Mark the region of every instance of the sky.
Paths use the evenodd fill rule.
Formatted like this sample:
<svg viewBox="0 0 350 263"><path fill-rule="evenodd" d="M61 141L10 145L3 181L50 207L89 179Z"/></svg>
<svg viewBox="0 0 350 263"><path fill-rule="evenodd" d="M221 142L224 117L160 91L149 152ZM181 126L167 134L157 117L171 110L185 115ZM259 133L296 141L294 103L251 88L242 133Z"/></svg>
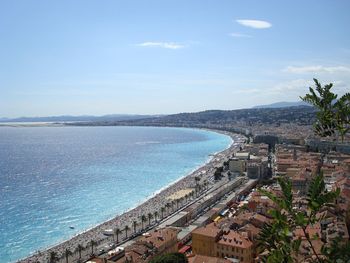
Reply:
<svg viewBox="0 0 350 263"><path fill-rule="evenodd" d="M299 96L306 95L314 77L325 84L330 82L334 83L334 91L340 94L350 90L350 1L346 0L265 0L157 0L138 1L132 0L74 0L46 1L36 0L0 0L0 117L71 115L139 114L166 114L217 109L227 110L244 108L281 101L299 101Z"/></svg>

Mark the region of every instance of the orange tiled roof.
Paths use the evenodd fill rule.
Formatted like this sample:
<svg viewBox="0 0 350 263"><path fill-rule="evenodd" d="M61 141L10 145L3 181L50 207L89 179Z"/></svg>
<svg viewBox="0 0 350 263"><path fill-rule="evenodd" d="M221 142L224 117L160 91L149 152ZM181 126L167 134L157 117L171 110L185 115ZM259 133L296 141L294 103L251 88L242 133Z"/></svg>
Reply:
<svg viewBox="0 0 350 263"><path fill-rule="evenodd" d="M217 227L216 224L217 223L211 223L207 225L196 229L191 233L198 234L211 237L217 237L217 236L222 230Z"/></svg>
<svg viewBox="0 0 350 263"><path fill-rule="evenodd" d="M309 226L306 228L306 232L308 233L310 237L312 237L316 236L321 237L321 228L320 223L318 223L313 226ZM297 228L296 230L295 228L294 234L296 237L300 237L304 239L305 237L305 236L302 229L301 228Z"/></svg>
<svg viewBox="0 0 350 263"><path fill-rule="evenodd" d="M159 248L162 244L166 243L175 238L176 238L178 231L177 229L169 228L165 228L163 229L155 230L149 233L149 235L142 236L138 241L142 242L146 242L152 244L154 247Z"/></svg>
<svg viewBox="0 0 350 263"><path fill-rule="evenodd" d="M223 234L222 236L218 242L219 244L243 248L245 249L249 248L253 246L253 243L248 239L239 233L235 231L230 230Z"/></svg>

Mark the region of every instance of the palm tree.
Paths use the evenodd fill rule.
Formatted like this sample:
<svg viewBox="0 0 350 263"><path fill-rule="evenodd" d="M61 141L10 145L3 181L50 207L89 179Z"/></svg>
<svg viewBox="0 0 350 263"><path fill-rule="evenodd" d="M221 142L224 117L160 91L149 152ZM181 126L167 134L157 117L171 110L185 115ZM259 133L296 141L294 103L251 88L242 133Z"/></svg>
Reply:
<svg viewBox="0 0 350 263"><path fill-rule="evenodd" d="M94 255L94 246L97 245L97 242L92 239L91 239L90 243L91 247L91 255Z"/></svg>
<svg viewBox="0 0 350 263"><path fill-rule="evenodd" d="M166 208L165 207L161 207L161 216L163 220L164 216L164 212L166 211Z"/></svg>
<svg viewBox="0 0 350 263"><path fill-rule="evenodd" d="M166 204L167 210L167 214L169 214L169 210L171 206L171 204L169 203Z"/></svg>
<svg viewBox="0 0 350 263"><path fill-rule="evenodd" d="M79 254L79 259L81 259L81 253L84 248L81 244L78 244L77 249L77 250Z"/></svg>
<svg viewBox="0 0 350 263"><path fill-rule="evenodd" d="M153 219L153 214L152 213L148 213L148 224L150 227L151 221L152 217Z"/></svg>
<svg viewBox="0 0 350 263"><path fill-rule="evenodd" d="M117 229L114 229L114 234L116 235L117 239L116 243L120 242L119 241L119 234L121 234L121 230L119 228L115 228Z"/></svg>
<svg viewBox="0 0 350 263"><path fill-rule="evenodd" d="M195 181L196 185L198 185L200 180L200 177L196 176L195 177Z"/></svg>
<svg viewBox="0 0 350 263"><path fill-rule="evenodd" d="M124 229L125 231L125 238L127 238L128 237L127 232L127 231L131 229L130 228L127 224Z"/></svg>
<svg viewBox="0 0 350 263"><path fill-rule="evenodd" d="M53 251L51 251L49 255L49 263L54 263L58 261L59 259L57 252Z"/></svg>
<svg viewBox="0 0 350 263"><path fill-rule="evenodd" d="M141 216L142 230L144 229L144 222L148 221L147 220L146 216L144 215Z"/></svg>
<svg viewBox="0 0 350 263"><path fill-rule="evenodd" d="M72 252L68 249L66 247L65 251L64 255L65 253L66 263L70 263L68 261L69 256L72 255Z"/></svg>
<svg viewBox="0 0 350 263"><path fill-rule="evenodd" d="M208 181L206 180L205 179L203 185L206 190L208 186Z"/></svg>
<svg viewBox="0 0 350 263"><path fill-rule="evenodd" d="M135 221L134 219L133 223L134 235L136 233L137 223L136 219Z"/></svg>
<svg viewBox="0 0 350 263"><path fill-rule="evenodd" d="M155 210L154 215L155 220L156 222L159 215L158 211L156 211Z"/></svg>

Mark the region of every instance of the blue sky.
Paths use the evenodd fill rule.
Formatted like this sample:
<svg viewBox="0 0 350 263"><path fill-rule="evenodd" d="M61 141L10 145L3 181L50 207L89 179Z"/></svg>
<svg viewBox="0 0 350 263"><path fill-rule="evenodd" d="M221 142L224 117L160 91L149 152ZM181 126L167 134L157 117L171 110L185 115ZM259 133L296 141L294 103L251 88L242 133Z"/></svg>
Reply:
<svg viewBox="0 0 350 263"><path fill-rule="evenodd" d="M350 90L350 0L251 1L247 0L211 1L202 0L116 1L38 1L5 0L0 2L0 117L64 115L129 113L136 114L161 114L198 111L210 109L235 109L282 101L297 101L299 95L304 95L314 76L324 83L334 82L336 92L343 93Z"/></svg>

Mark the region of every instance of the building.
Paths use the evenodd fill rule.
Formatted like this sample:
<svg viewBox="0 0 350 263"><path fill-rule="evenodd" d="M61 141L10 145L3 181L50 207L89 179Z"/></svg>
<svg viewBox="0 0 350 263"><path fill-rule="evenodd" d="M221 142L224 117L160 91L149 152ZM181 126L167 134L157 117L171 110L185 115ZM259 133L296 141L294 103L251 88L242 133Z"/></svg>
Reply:
<svg viewBox="0 0 350 263"><path fill-rule="evenodd" d="M153 231L149 233L145 233L137 242L142 243L146 243L151 245L156 249L159 254L178 252L177 243L177 235L179 231L177 229L173 228L165 228L163 229L156 229Z"/></svg>
<svg viewBox="0 0 350 263"><path fill-rule="evenodd" d="M243 175L243 172L244 174L246 168L245 167L245 161L237 158L233 158L229 160L229 168L230 172L240 174L238 175Z"/></svg>
<svg viewBox="0 0 350 263"><path fill-rule="evenodd" d="M225 263L231 263L233 262L229 260L216 257L212 257L200 255L193 255L189 257L188 258L188 262L191 263Z"/></svg>
<svg viewBox="0 0 350 263"><path fill-rule="evenodd" d="M121 263L146 263L150 261L154 257L163 254L169 253L173 253L178 251L177 242L178 244L177 233L178 235L178 230L174 228L165 228L161 229L156 229L149 233L145 233L134 243L126 247L122 257L119 257L112 262ZM113 256L109 259L112 260Z"/></svg>
<svg viewBox="0 0 350 263"><path fill-rule="evenodd" d="M224 258L232 258L237 260L242 263L248 263L253 261L253 243L249 240L247 236L242 234L238 232L227 229L225 229L223 234L220 238L216 245L216 256Z"/></svg>
<svg viewBox="0 0 350 263"><path fill-rule="evenodd" d="M262 165L260 163L256 162L248 162L247 165L247 174L248 178L253 179L258 179L262 178Z"/></svg>
<svg viewBox="0 0 350 263"><path fill-rule="evenodd" d="M243 263L249 263L253 261L254 255L254 250L253 243L249 240L248 235L245 231L241 233L236 231L231 230L228 228L221 229L216 223L212 223L208 225L197 229L192 232L192 243L193 253L195 254L207 256L216 257L235 259L237 261Z"/></svg>
<svg viewBox="0 0 350 263"><path fill-rule="evenodd" d="M216 256L216 242L218 242L220 237L223 233L221 229L217 227L215 223L211 223L203 227L198 228L192 232L192 249L194 254L196 254L214 257Z"/></svg>

